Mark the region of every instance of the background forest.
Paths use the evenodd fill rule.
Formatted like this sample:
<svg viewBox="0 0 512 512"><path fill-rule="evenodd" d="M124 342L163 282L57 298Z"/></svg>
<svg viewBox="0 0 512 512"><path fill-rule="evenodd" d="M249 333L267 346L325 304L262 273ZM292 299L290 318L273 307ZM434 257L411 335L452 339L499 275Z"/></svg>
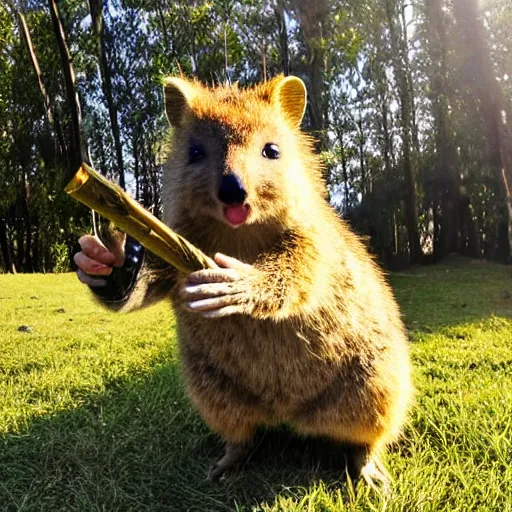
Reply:
<svg viewBox="0 0 512 512"><path fill-rule="evenodd" d="M512 135L507 121L512 120L512 3L508 0L359 0L187 1L161 0L5 0L0 6L0 269L6 272L47 272L68 270L78 236L91 229L91 212L62 193L67 177L77 169L83 153L101 173L117 180L151 211L159 213L162 164L168 128L163 114L161 80L164 75L182 73L212 84L228 81L250 84L281 73L301 76L309 90L309 105L303 128L313 134L325 165L325 176L332 204L368 242L372 250L389 269L440 260L451 252L505 262L511 257L512 203L507 184L512 182Z"/></svg>

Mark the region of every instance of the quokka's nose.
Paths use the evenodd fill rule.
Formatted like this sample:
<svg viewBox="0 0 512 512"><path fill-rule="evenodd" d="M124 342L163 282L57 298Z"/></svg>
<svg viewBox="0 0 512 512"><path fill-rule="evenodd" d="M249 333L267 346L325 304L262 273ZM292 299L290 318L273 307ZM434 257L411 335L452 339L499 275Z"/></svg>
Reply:
<svg viewBox="0 0 512 512"><path fill-rule="evenodd" d="M240 180L236 174L228 174L222 176L218 194L219 199L225 204L230 205L238 203L243 203L247 197L247 193L242 184Z"/></svg>

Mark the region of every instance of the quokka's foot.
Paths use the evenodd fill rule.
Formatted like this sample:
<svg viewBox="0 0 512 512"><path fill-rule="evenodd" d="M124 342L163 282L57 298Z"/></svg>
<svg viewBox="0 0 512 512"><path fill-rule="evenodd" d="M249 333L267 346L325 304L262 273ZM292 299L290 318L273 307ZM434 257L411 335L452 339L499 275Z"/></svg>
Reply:
<svg viewBox="0 0 512 512"><path fill-rule="evenodd" d="M373 489L381 492L386 495L390 494L391 478L387 470L377 456L368 461L362 469L360 475L364 482Z"/></svg>
<svg viewBox="0 0 512 512"><path fill-rule="evenodd" d="M225 473L231 470L240 470L243 465L247 460L251 452L252 447L252 443L230 443L228 442L226 446L225 453L223 457L211 466L208 473L207 480L212 481L216 481L225 476Z"/></svg>
<svg viewBox="0 0 512 512"><path fill-rule="evenodd" d="M391 483L391 476L380 459L377 454L373 453L366 447L362 446L353 448L351 460L352 464L349 472L357 479L361 478L366 484L374 490L389 495Z"/></svg>

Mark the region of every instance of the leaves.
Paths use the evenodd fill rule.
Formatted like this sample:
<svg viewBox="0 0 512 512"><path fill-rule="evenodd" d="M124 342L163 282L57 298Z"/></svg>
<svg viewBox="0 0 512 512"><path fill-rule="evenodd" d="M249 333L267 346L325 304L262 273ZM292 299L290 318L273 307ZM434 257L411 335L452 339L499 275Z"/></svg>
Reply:
<svg viewBox="0 0 512 512"><path fill-rule="evenodd" d="M405 209L406 167L410 166L417 195L415 208L422 251L430 258L444 255L441 240L456 237L456 250L467 253L473 241L473 254L497 258L507 236L501 184L487 147L489 136L478 78L472 70L472 53L456 20L452 3L445 0L387 0L273 1L252 0L232 1L108 0L102 3L104 18L104 53L112 91L105 96L100 71L100 54L93 36L88 1L76 0L59 4L75 70L83 120L82 129L95 167L108 177L116 180L122 159L128 190L155 213L161 212L160 190L164 148L168 148L168 127L163 113L162 76L181 73L211 84L224 83L226 62L229 81L247 85L286 71L301 77L308 87L309 105L302 127L319 137L331 201L359 232L368 236L373 250L391 266L410 257L411 204ZM74 233L91 227L88 211L62 197L62 179L67 163L55 143L55 130L45 117L44 103L12 13L4 5L0 6L0 218L4 219L18 269L53 269L51 244L66 243L72 251ZM66 139L70 143L70 120L56 42L46 2L35 0L25 14L46 88ZM504 96L503 115L512 120L512 17L507 0L487 0L481 4L480 19L486 35L494 75ZM117 109L120 152L116 150L106 96ZM433 24L430 8L437 4L444 35ZM458 181L459 195L447 186L447 168ZM450 205L451 197L461 197L464 204L457 213ZM456 218L456 235L450 235L449 218ZM404 106L409 112L404 121Z"/></svg>

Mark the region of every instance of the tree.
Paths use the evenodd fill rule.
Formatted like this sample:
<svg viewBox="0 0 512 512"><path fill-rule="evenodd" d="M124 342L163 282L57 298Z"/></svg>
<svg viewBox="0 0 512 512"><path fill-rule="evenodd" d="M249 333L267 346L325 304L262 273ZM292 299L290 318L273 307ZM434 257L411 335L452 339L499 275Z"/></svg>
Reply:
<svg viewBox="0 0 512 512"><path fill-rule="evenodd" d="M309 0L293 0L292 5L301 29L305 44L307 60L306 70L310 94L309 105L310 129L317 140L317 146L318 152L327 149L327 122L326 109L327 101L325 87L326 58L325 49L325 39L327 35L327 20L330 10L330 6L328 0L320 0L313 2Z"/></svg>
<svg viewBox="0 0 512 512"><path fill-rule="evenodd" d="M66 179L86 157L109 179L119 179L145 206L158 214L162 209L161 181L168 129L162 106L162 76L179 73L213 84L236 81L243 87L280 73L300 75L308 87L309 104L303 127L317 139L330 200L386 266L396 268L412 262L439 260L451 252L504 260L510 252L510 166L512 101L512 16L508 0L484 0L479 9L476 0L371 0L273 1L253 0L208 2L186 1L63 2L36 0L24 5L10 0L0 6L0 267L7 271L48 271L67 268L79 233L90 229L90 212L62 194Z"/></svg>
<svg viewBox="0 0 512 512"><path fill-rule="evenodd" d="M501 114L505 111L503 95L495 76L493 66L485 40L483 25L479 18L477 0L453 0L454 14L460 28L460 37L469 50L471 57L471 61L466 67L466 72L472 79L474 86L474 91L478 98L480 111L485 124L488 148L488 162L498 175L502 185L502 193L504 208L503 218L498 243L502 258L508 259L512 250L512 197L509 184L512 183L511 146L509 135L506 131Z"/></svg>
<svg viewBox="0 0 512 512"><path fill-rule="evenodd" d="M418 228L418 210L416 173L415 164L412 153L412 108L411 88L408 76L408 46L399 27L398 14L405 7L395 0L385 0L385 12L387 20L393 57L393 66L399 91L401 124L402 150L402 163L405 189L404 195L406 222L409 244L410 262L414 264L421 261L422 253Z"/></svg>
<svg viewBox="0 0 512 512"><path fill-rule="evenodd" d="M114 142L117 166L116 173L119 178L119 185L124 189L126 188L122 145L118 117L118 109L114 98L112 84L112 68L107 57L106 44L108 37L108 33L104 23L103 6L101 0L89 0L90 9L92 21L92 25L99 57L99 63L103 93L107 102L110 121Z"/></svg>

